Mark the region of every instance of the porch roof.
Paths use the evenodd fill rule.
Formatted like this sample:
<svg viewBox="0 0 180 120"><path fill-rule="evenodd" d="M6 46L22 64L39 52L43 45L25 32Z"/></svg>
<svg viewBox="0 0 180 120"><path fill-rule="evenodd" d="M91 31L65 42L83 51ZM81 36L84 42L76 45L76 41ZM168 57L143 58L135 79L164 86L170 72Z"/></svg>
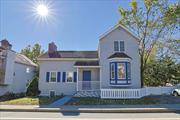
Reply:
<svg viewBox="0 0 180 120"><path fill-rule="evenodd" d="M99 61L76 61L74 65L75 66L99 66Z"/></svg>

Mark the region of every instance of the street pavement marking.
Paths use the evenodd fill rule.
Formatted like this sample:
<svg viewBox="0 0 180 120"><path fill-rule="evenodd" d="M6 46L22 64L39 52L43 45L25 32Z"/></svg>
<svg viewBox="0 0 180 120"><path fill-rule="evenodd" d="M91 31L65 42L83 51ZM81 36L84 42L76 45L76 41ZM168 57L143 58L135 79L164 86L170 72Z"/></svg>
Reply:
<svg viewBox="0 0 180 120"><path fill-rule="evenodd" d="M1 117L1 120L83 120L81 119L86 120L105 120L103 119L109 120L113 120L109 118L110 119L106 118L91 118L93 119L89 118L17 118L5 117ZM118 118L114 118L112 119L119 120L180 120L180 118L121 118L123 119Z"/></svg>

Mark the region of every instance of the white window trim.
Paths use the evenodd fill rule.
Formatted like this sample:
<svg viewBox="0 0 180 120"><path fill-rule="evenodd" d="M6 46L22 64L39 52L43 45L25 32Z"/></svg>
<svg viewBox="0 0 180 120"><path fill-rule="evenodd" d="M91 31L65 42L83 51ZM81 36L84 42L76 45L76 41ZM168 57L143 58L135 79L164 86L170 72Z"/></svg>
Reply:
<svg viewBox="0 0 180 120"><path fill-rule="evenodd" d="M52 92L54 92L55 97L56 95L56 91L54 90L49 90L49 97L51 97L50 94Z"/></svg>
<svg viewBox="0 0 180 120"><path fill-rule="evenodd" d="M50 72L49 79L49 83L57 83L57 71L50 71L49 74ZM51 72L55 72L56 74L56 81L54 82L51 81Z"/></svg>
<svg viewBox="0 0 180 120"><path fill-rule="evenodd" d="M125 79L126 79L126 64L124 63L117 63L117 76L118 80ZM119 73L119 72L118 68L119 64L123 64L125 68L125 77L124 78L120 78Z"/></svg>
<svg viewBox="0 0 180 120"><path fill-rule="evenodd" d="M113 43L114 46L114 50L115 52L119 52L120 48L119 40L115 40ZM118 50L116 51L115 48L115 42L118 42L117 46L118 44Z"/></svg>
<svg viewBox="0 0 180 120"><path fill-rule="evenodd" d="M119 40L119 52L125 52L125 41L123 40ZM120 42L124 42L124 51L121 51L120 47L121 48L120 46Z"/></svg>
<svg viewBox="0 0 180 120"><path fill-rule="evenodd" d="M66 83L73 83L74 72L73 71L69 71L67 72L66 73ZM71 82L67 81L68 75L69 72L72 72L72 81Z"/></svg>
<svg viewBox="0 0 180 120"><path fill-rule="evenodd" d="M110 73L111 71L111 79L115 79L115 63L111 63L110 68L111 66L110 70L111 68ZM112 65L114 65L114 77L112 77Z"/></svg>

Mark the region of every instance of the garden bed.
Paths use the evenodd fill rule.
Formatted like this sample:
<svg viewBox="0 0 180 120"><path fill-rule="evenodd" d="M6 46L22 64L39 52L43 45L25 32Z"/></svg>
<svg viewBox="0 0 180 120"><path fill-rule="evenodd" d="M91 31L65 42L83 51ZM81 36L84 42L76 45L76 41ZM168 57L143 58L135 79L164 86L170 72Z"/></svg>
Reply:
<svg viewBox="0 0 180 120"><path fill-rule="evenodd" d="M98 98L82 97L75 97L71 99L68 103L65 104L68 105L137 105L158 104L180 104L180 97L176 97L169 95L154 95L152 96L148 96L138 99L102 99Z"/></svg>

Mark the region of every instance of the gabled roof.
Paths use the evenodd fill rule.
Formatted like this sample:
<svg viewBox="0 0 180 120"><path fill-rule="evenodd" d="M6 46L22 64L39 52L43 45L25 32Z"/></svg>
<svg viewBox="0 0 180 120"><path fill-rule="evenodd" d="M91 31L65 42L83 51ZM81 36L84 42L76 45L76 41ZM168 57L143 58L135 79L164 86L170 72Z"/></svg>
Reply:
<svg viewBox="0 0 180 120"><path fill-rule="evenodd" d="M115 30L119 27L123 28L126 32L127 32L133 37L137 40L137 42L141 39L139 38L131 32L124 26L122 24L118 24L116 25L108 31L103 34L99 37L100 40L111 33L111 32Z"/></svg>
<svg viewBox="0 0 180 120"><path fill-rule="evenodd" d="M77 66L99 66L99 61L76 61L74 65Z"/></svg>
<svg viewBox="0 0 180 120"><path fill-rule="evenodd" d="M98 52L96 51L58 51L50 54L47 52L40 56L39 58L98 58Z"/></svg>
<svg viewBox="0 0 180 120"><path fill-rule="evenodd" d="M32 66L36 66L34 67L38 66L34 63L28 58L22 54L17 53L15 57L15 62L18 63L27 65Z"/></svg>
<svg viewBox="0 0 180 120"><path fill-rule="evenodd" d="M115 58L132 58L130 57L126 54L122 52L117 52L108 57L108 59Z"/></svg>

